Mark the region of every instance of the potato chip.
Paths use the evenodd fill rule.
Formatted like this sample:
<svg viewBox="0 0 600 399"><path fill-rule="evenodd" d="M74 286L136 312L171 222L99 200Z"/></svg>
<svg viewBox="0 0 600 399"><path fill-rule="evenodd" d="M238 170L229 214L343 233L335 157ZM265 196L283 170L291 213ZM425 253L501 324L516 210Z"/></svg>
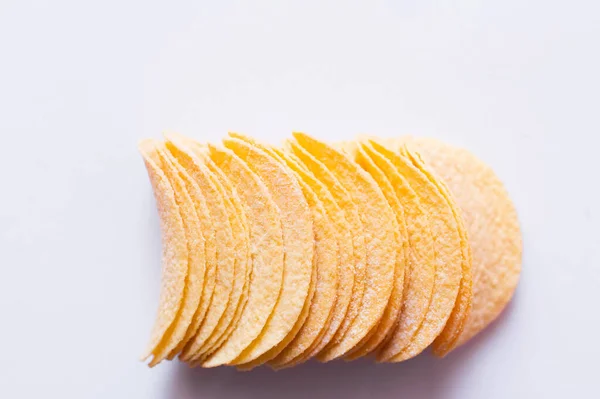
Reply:
<svg viewBox="0 0 600 399"><path fill-rule="evenodd" d="M347 189L354 203L360 210L359 215L362 227L366 250L366 274L364 278L364 293L359 304L359 310L345 334L341 337L340 341L329 347L317 357L322 361L328 361L344 355L366 336L378 323L383 314L392 292L396 255L393 225L391 221L395 217L382 192L370 175L360 168L345 155L334 148L303 133L293 133L294 137L297 143L303 147L329 169Z"/></svg>
<svg viewBox="0 0 600 399"><path fill-rule="evenodd" d="M277 357L270 361L269 365L276 369L283 367L305 353L317 339L322 338L331 322L337 298L338 274L338 243L336 231L324 208L323 203L312 189L309 184L304 181L299 171L300 167L292 157L285 153L272 148L271 151L279 158L280 162L292 170L303 192L312 213L315 246L316 284L316 289L310 305L308 316L298 333Z"/></svg>
<svg viewBox="0 0 600 399"><path fill-rule="evenodd" d="M490 167L466 150L454 147L433 139L413 138L408 141L423 158L443 180L449 188L462 213L472 251L473 285L472 308L456 345L461 345L487 326L499 315L511 298L517 285L521 269L522 239L516 210L502 183Z"/></svg>
<svg viewBox="0 0 600 399"><path fill-rule="evenodd" d="M304 321L300 316L306 302L313 270L314 242L312 219L308 205L294 176L281 163L261 149L259 143L248 144L249 138L242 140L234 136L223 139L223 144L241 158L256 175L263 181L279 210L283 235L284 267L281 293L274 310L274 317L269 320L264 329L254 343L235 359L236 365L250 362L261 356L261 361L266 361L276 356L284 348L279 346L279 342L289 343ZM266 352L267 356L262 357Z"/></svg>
<svg viewBox="0 0 600 399"><path fill-rule="evenodd" d="M208 306L202 306L200 300L206 295L208 298L214 286L214 264L216 255L215 244L215 233L212 225L212 220L203 193L198 185L177 160L167 149L164 143L158 144L160 156L164 163L170 165L169 170L176 171L184 186L195 208L197 219L192 222L198 225L191 226L192 245L194 245L194 238L197 234L201 235L204 241L203 254L190 254L190 258L202 255L203 261L198 271L201 284L198 289L199 296L195 305L190 304L190 309L194 308L194 314L183 339L179 342L177 346L171 350L167 358L171 360L178 354L195 334L206 313ZM184 225L186 222L186 214L183 214ZM200 233L196 232L196 229L200 229ZM190 288L195 292L196 288ZM195 216L191 213L191 217Z"/></svg>
<svg viewBox="0 0 600 399"><path fill-rule="evenodd" d="M201 360L202 361L220 347L223 342L231 335L231 331L236 327L245 306L247 302L252 268L250 260L249 234L247 221L243 207L236 190L224 174L222 170L217 167L211 159L207 157L201 158L210 171L215 175L223 190L223 196L226 200L225 203L230 219L235 245L235 252L236 260L234 272L236 278L234 282L230 304L235 306L233 316L230 321L226 321L231 317L226 313L221 320L228 325L220 338L219 336L214 344L207 343L208 348ZM228 307L229 312L232 307ZM193 365L197 365L195 361Z"/></svg>
<svg viewBox="0 0 600 399"><path fill-rule="evenodd" d="M250 234L246 217L242 204L235 188L224 174L207 155L207 149L198 143L194 143L193 150L202 160L208 169L213 173L223 190L223 196L225 200L225 206L229 215L236 249L235 255L236 259L234 271L235 279L229 306L226 312L231 310L231 305L235 306L233 317L226 328L221 337L217 337L214 344L207 343L207 348L202 357L194 359L191 363L192 367L202 365L205 360L228 339L235 328L248 301L248 295L252 270L250 247ZM225 319L231 317L226 314L219 321L226 323ZM215 339L214 335L210 338Z"/></svg>
<svg viewBox="0 0 600 399"><path fill-rule="evenodd" d="M205 166L205 162L194 153L194 145L189 139L173 134L169 134L165 136L168 141L167 146L173 157L176 158L194 181L197 189L207 197L205 206L208 210L210 218L204 218L203 230L215 234L212 240L212 251L214 251L211 261L211 265L215 279L212 297L205 296L206 303L201 304L198 310L199 315L194 324L193 338L183 350L180 356L184 361L198 358L209 349L214 340L222 335L227 326L222 320L227 309L230 322L236 306L230 299L235 281L234 277L235 259L233 233L229 213L226 208L222 187L213 173ZM241 282L236 286L240 292Z"/></svg>
<svg viewBox="0 0 600 399"><path fill-rule="evenodd" d="M168 356L171 351L184 341L195 314L203 291L205 267L205 240L200 227L200 223L194 202L187 189L188 185L193 188L189 179L184 172L173 163L163 143L153 142L161 163L163 172L171 184L180 212L183 223L188 249L188 269L185 283L182 303L179 313L171 327L170 336L166 342L155 351L153 359L149 365L154 366Z"/></svg>
<svg viewBox="0 0 600 399"><path fill-rule="evenodd" d="M337 285L336 298L330 319L323 330L309 347L300 354L290 359L276 359L277 363L273 366L278 368L287 367L301 363L317 355L334 337L345 319L351 299L355 278L354 274L355 264L351 226L329 189L320 181L313 174L305 165L308 165L330 184L333 190L342 201L348 199L347 194L330 172L301 147L290 141L288 151L280 151L285 160L291 160L287 164L308 186L322 202L328 218L334 228L338 249L337 267L339 280ZM299 154L299 158L293 154Z"/></svg>
<svg viewBox="0 0 600 399"><path fill-rule="evenodd" d="M338 302L340 306L336 311L335 318L328 332L317 346L320 352L316 352L316 348L310 350L310 356L326 351L328 347L336 345L342 338L350 327L359 310L364 290L365 277L366 251L364 240L363 229L358 210L350 195L337 178L328 168L294 140L288 140L286 144L290 152L296 156L306 169L312 173L313 179L307 180L308 174L304 177L313 189L319 189L318 193L328 211L340 209L341 214L335 215L338 223L347 225L352 245L353 257L349 259L346 264L350 267L342 276L353 276L351 287L344 285L340 280L340 289L338 293ZM326 197L328 192L330 200ZM344 301L348 301L347 306Z"/></svg>
<svg viewBox="0 0 600 399"><path fill-rule="evenodd" d="M461 213L453 197L445 183L436 175L430 167L426 165L418 153L412 150L409 154L415 165L419 165L421 170L440 190L448 202L457 223L460 239L460 244L462 257L461 278L458 295L452 312L443 330L433 343L432 348L434 354L443 357L455 347L471 309L472 301L472 260L471 249Z"/></svg>
<svg viewBox="0 0 600 399"><path fill-rule="evenodd" d="M380 360L386 360L395 354L408 344L425 318L433 292L433 288L435 271L433 241L427 213L423 209L418 195L403 175L399 173L399 168L402 164L402 160L398 160L398 155L381 147L375 142L369 140L370 145L362 147L373 162L389 180L404 210L409 244L409 267L405 274L407 281L403 295L403 303L396 327L382 344L385 350L377 355Z"/></svg>
<svg viewBox="0 0 600 399"><path fill-rule="evenodd" d="M345 149L363 169L371 175L381 189L395 215L391 220L393 222L396 254L396 261L394 275L394 284L389 302L379 323L371 335L367 336L349 352L345 358L349 361L370 353L381 344L395 326L402 307L405 281L404 276L409 248L404 211L398 199L394 190L385 174L377 167L363 147L369 146L368 142L362 142L354 141L354 145L346 144Z"/></svg>
<svg viewBox="0 0 600 399"><path fill-rule="evenodd" d="M252 270L248 300L238 323L227 340L202 364L206 367L213 367L227 363L234 363L246 348L251 347L271 319L278 316L273 314L282 286L284 261L282 228L279 211L267 188L257 175L249 169L246 163L230 150L207 144L209 156L228 177L240 196L247 219L250 235Z"/></svg>
<svg viewBox="0 0 600 399"><path fill-rule="evenodd" d="M215 328L229 299L233 279L232 270L233 266L232 253L232 235L231 230L222 199L218 195L213 182L206 176L205 171L196 164L190 163L196 167L190 170L193 174L193 178L206 194L207 201L206 205L210 212L210 225L202 227L212 229L219 226L215 231L216 259L216 264L209 265L210 280L207 281L198 312L199 316L195 322L199 327L183 349L180 356L183 360L187 360L198 353ZM203 318L201 313L205 313Z"/></svg>
<svg viewBox="0 0 600 399"><path fill-rule="evenodd" d="M244 365L238 366L239 369L248 370L258 365L263 363L268 359L274 358L273 353L278 355L287 348L293 338L295 340L297 335L307 322L308 317L313 306L313 300L317 287L317 255L315 250L312 262L312 268L311 279L308 294L304 306L298 319L293 329L284 340L280 342L277 346L273 348L253 361ZM230 133L231 136L238 138L256 146L285 167L285 163L282 158L282 154L274 147L260 143L258 141L246 136L234 133ZM315 238L315 231L316 227L313 219L313 241ZM304 192L304 189L301 184L302 182L296 179ZM317 243L312 247L317 248Z"/></svg>
<svg viewBox="0 0 600 399"><path fill-rule="evenodd" d="M214 252L211 252L214 239L210 216L205 199L200 189L186 171L177 161L168 150L165 143L160 143L158 150L167 176L171 181L177 198L179 194L183 200L180 208L188 242L188 247L190 251L188 271L188 276L186 280L186 290L188 301L185 294L181 319L181 331L185 326L185 334L175 347L170 348L167 359L172 360L194 335L198 325L198 320L203 319L205 311L198 306L209 284L205 281L207 276L211 276L207 260L213 261Z"/></svg>
<svg viewBox="0 0 600 399"><path fill-rule="evenodd" d="M389 360L395 362L405 360L415 356L420 353L433 342L443 329L454 307L460 285L462 265L461 241L455 217L447 200L438 188L421 170L424 166L420 163L415 164L416 158L412 158L407 148L403 146L400 150L398 159L402 161L399 169L409 182L411 186L418 191L419 198L424 210L429 214L429 222L433 237L435 260L435 272L433 294L426 317L409 343Z"/></svg>
<svg viewBox="0 0 600 399"><path fill-rule="evenodd" d="M148 347L142 359L146 359L151 355L164 350L165 342L171 335L172 327L179 315L183 300L188 269L188 262L189 252L187 240L182 218L175 196L174 190L162 169L162 164L154 140L145 140L139 143L139 150L144 160L155 197L161 225L163 256L161 291L157 315Z"/></svg>

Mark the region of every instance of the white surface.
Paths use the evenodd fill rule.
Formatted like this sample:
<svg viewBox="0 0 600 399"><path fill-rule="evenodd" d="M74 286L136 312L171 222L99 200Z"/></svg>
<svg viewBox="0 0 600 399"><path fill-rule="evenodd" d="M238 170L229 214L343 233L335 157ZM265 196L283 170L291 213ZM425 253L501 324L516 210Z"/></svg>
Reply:
<svg viewBox="0 0 600 399"><path fill-rule="evenodd" d="M0 398L139 398L290 397L533 398L583 398L597 395L600 317L600 191L598 187L600 83L600 7L596 1L399 1L268 3L230 2L78 1L4 1L0 2L0 181L1 327ZM513 303L499 322L471 343L442 361L426 355L400 365L343 364L309 365L275 374L267 369L245 374L226 369L191 371L176 362L149 369L137 359L148 337L158 297L160 240L153 199L136 143L141 137L156 136L167 129L215 141L231 129L277 142L295 128L333 141L363 132L387 136L405 133L434 136L468 147L493 166L514 197L522 223L525 250L522 279Z"/></svg>

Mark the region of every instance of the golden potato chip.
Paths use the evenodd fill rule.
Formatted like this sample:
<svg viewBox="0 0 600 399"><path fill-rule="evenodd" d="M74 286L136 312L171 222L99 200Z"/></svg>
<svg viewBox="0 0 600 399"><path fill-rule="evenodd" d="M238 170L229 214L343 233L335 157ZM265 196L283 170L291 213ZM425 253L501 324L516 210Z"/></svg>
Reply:
<svg viewBox="0 0 600 399"><path fill-rule="evenodd" d="M433 294L426 317L409 343L389 360L395 362L405 360L415 356L420 353L433 342L443 329L454 307L460 285L462 265L461 241L455 217L447 200L439 189L421 170L422 164L415 165L415 158L411 158L410 152L404 146L400 149L398 160L402 160L399 170L406 178L411 186L418 191L419 198L424 210L429 214L429 222L433 237L435 260L435 272Z"/></svg>
<svg viewBox="0 0 600 399"><path fill-rule="evenodd" d="M279 211L267 188L257 175L249 169L246 163L230 150L208 144L207 148L211 159L229 178L233 186L237 188L247 219L250 235L252 271L247 304L243 310L239 321L228 339L204 361L203 366L211 367L234 362L246 348L251 347L271 319L278 316L272 314L279 298L283 280L284 257L282 227Z"/></svg>
<svg viewBox="0 0 600 399"><path fill-rule="evenodd" d="M391 221L395 217L382 192L370 175L360 168L345 155L334 148L303 133L294 133L294 140L326 166L348 190L354 203L360 210L359 215L366 248L366 274L364 283L364 293L359 305L359 311L341 340L328 348L317 357L322 361L328 361L344 355L366 336L378 323L384 312L392 292L396 255L393 225Z"/></svg>
<svg viewBox="0 0 600 399"><path fill-rule="evenodd" d="M189 359L198 353L208 338L213 332L228 302L233 280L232 270L233 266L232 237L231 227L223 203L214 185L207 175L207 171L198 164L192 162L187 165L192 167L193 178L205 193L207 200L206 204L210 214L211 225L202 227L211 229L215 228L216 264L209 265L209 271L212 275L205 288L202 299L201 306L198 313L205 312L204 318L195 320L199 326L194 334L182 350L180 356L184 360ZM211 288L208 284L214 284Z"/></svg>
<svg viewBox="0 0 600 399"><path fill-rule="evenodd" d="M194 145L190 140L175 134L166 135L168 149L187 172L194 181L198 191L206 196L206 206L211 218L205 218L202 227L204 231L215 233L212 243L214 253L211 262L213 273L216 279L213 291L212 298L206 297L206 302L198 308L198 312L202 317L196 319L191 341L183 350L180 356L183 360L191 360L199 357L209 349L211 344L222 335L227 326L223 320L227 312L230 322L237 304L230 300L235 282L235 257L233 235L230 216L226 208L226 202L221 185L214 174L206 167L205 162L194 153ZM241 292L241 280L236 287Z"/></svg>
<svg viewBox="0 0 600 399"><path fill-rule="evenodd" d="M206 277L213 274L206 271L210 268L207 261L214 261L214 253L208 245L214 245L214 232L211 227L211 220L204 196L197 185L167 149L165 143L160 143L158 149L167 177L172 181L177 200L180 189L183 203L180 207L188 241L188 247L190 251L189 258L188 275L186 279L186 292L183 304L179 330L183 329L187 325L184 336L175 347L170 348L167 358L171 361L194 335L198 325L198 320L204 317L205 310L200 309L199 303L207 286ZM186 302L186 293L188 298Z"/></svg>
<svg viewBox="0 0 600 399"><path fill-rule="evenodd" d="M312 262L312 269L310 284L308 294L303 308L297 321L289 335L275 347L251 362L237 367L243 370L248 370L267 361L275 357L273 354L279 355L283 350L288 348L288 345L292 339L295 339L297 334L299 334L301 329L307 321L310 312L313 307L312 303L317 287L317 255L315 251ZM246 142L259 148L285 167L285 163L282 159L276 148L271 146L260 143L258 141L246 136L234 133L230 133L230 135ZM314 239L314 231L316 227L313 219L313 241ZM316 245L313 246L316 250ZM298 181L299 184L303 182Z"/></svg>
<svg viewBox="0 0 600 399"><path fill-rule="evenodd" d="M373 333L367 336L349 352L345 359L354 360L371 352L381 344L395 326L402 307L404 286L405 281L404 277L407 260L407 256L409 249L404 211L398 199L394 190L385 174L377 167L363 147L371 145L367 142L357 142L345 145L346 150L363 169L371 175L381 189L395 215L391 220L394 228L396 259L394 275L394 284L389 302L377 327L373 329Z"/></svg>
<svg viewBox="0 0 600 399"><path fill-rule="evenodd" d="M362 147L374 163L387 178L394 189L397 197L404 210L409 244L409 267L405 274L405 287L403 295L403 304L396 326L381 345L384 351L377 355L380 360L386 360L395 354L408 344L425 318L433 292L435 270L433 240L427 214L421 205L420 198L404 176L398 171L403 161L397 159L398 155L380 146L375 142L369 140L370 145Z"/></svg>
<svg viewBox="0 0 600 399"><path fill-rule="evenodd" d="M201 356L188 361L191 367L202 365L205 360L228 339L235 328L247 303L252 267L250 249L250 235L247 221L242 204L235 188L224 174L207 155L206 146L192 140L187 139L193 151L204 164L214 175L218 182L217 189L222 190L226 209L229 216L236 249L234 273L236 277L232 291L230 302L226 311L231 312L231 305L235 306L233 317L230 322L224 320L231 318L225 313L219 323L229 324L221 336L217 338L214 333L209 340L216 340L213 344L207 342L205 351ZM241 292L238 292L241 284Z"/></svg>
<svg viewBox="0 0 600 399"><path fill-rule="evenodd" d="M248 300L248 294L250 287L250 279L252 271L251 255L250 250L250 233L248 229L248 224L244 210L236 189L227 178L221 169L220 170L210 158L204 158L204 162L217 178L224 190L225 205L230 216L231 226L236 247L236 266L235 270L236 280L233 287L232 300L237 303L232 319L224 333L209 349L207 353L210 354L220 347L223 342L231 336L231 332L236 327ZM237 293L241 282L241 292Z"/></svg>
<svg viewBox="0 0 600 399"><path fill-rule="evenodd" d="M195 204L186 187L190 182L186 174L173 163L163 143L155 141L154 146L161 162L163 172L171 184L183 223L188 250L188 267L181 308L170 329L170 337L154 353L153 360L148 364L152 367L161 361L184 340L191 324L203 291L205 268L205 240L200 227L200 223Z"/></svg>
<svg viewBox="0 0 600 399"><path fill-rule="evenodd" d="M273 312L274 316L269 320L258 338L235 359L235 364L243 364L251 362L266 353L261 359L264 362L276 356L284 348L279 346L280 341L284 345L292 339L304 321L301 314L307 299L313 269L314 241L312 219L308 205L294 176L281 163L261 149L258 143L249 144L250 138L238 139L243 136L237 135L223 139L223 144L241 158L256 175L260 178L267 188L280 213L283 236L284 261L283 282L280 296Z"/></svg>
<svg viewBox="0 0 600 399"><path fill-rule="evenodd" d="M310 281L307 297L298 319L294 325L292 330L288 334L284 340L262 355L250 362L237 366L238 370L244 371L248 371L256 367L266 363L271 359L275 357L274 354L280 354L298 334L300 330L304 325L309 315L312 301L316 290L317 276L315 255L313 257L312 264L313 270Z"/></svg>
<svg viewBox="0 0 600 399"><path fill-rule="evenodd" d="M408 142L423 158L443 180L449 188L462 213L472 251L473 285L472 308L456 345L461 345L487 326L499 315L511 298L517 285L521 269L522 242L517 213L502 183L490 167L466 150L454 147L433 139L412 138Z"/></svg>
<svg viewBox="0 0 600 399"><path fill-rule="evenodd" d="M155 197L161 225L163 256L163 261L160 299L157 314L150 341L146 351L142 358L144 360L160 351L164 352L165 342L170 338L172 327L179 315L183 300L188 269L189 249L182 217L176 200L174 191L162 168L162 163L154 140L145 140L139 143L139 150L144 160Z"/></svg>
<svg viewBox="0 0 600 399"><path fill-rule="evenodd" d="M335 217L335 223L340 227L345 226L347 230L338 232L350 237L351 243L346 239L346 246L352 250L353 257L346 260L347 270L341 274L342 278L353 276L346 286L345 281L340 280L336 307L330 328L319 343L315 344L315 348L311 348L307 356L311 357L323 351L339 342L358 313L362 299L364 289L366 254L362 225L356 205L348 192L328 168L294 140L288 140L286 144L290 153L295 155L299 161L311 174L306 173L302 176L322 200L330 217ZM340 249L340 254L346 253ZM345 236L338 236L339 239Z"/></svg>
<svg viewBox="0 0 600 399"><path fill-rule="evenodd" d="M302 190L311 210L313 223L315 245L316 285L316 289L310 305L308 316L298 333L277 357L270 361L269 365L276 369L283 367L306 352L316 340L325 334L331 321L336 302L338 279L338 244L335 229L321 201L308 183L305 182L298 171L300 167L292 157L281 151L271 148L272 153L278 156L281 163L287 165L293 172Z"/></svg>
<svg viewBox="0 0 600 399"><path fill-rule="evenodd" d="M337 193L339 198L344 197L344 190L326 168L316 160L301 147L289 142L290 146L289 151L278 151L286 161L292 161L286 163L297 175L316 195L323 204L328 220L333 228L338 247L337 269L338 281L332 313L323 329L310 346L301 353L293 356L287 353L273 362L273 366L277 368L288 367L301 363L318 354L334 337L345 318L351 298L355 279L354 272L353 240L351 234L351 227L330 191L322 182L317 179L303 163L300 158L295 156L293 152L300 154L302 158L324 178L329 178L329 182Z"/></svg>
<svg viewBox="0 0 600 399"><path fill-rule="evenodd" d="M461 277L460 285L458 295L452 312L443 330L433 343L432 348L434 354L443 357L455 347L471 309L472 295L472 260L471 249L461 213L453 197L445 183L434 173L430 167L426 165L418 153L412 151L408 153L415 164L419 166L421 170L440 190L448 202L456 221L459 233L462 258Z"/></svg>
<svg viewBox="0 0 600 399"><path fill-rule="evenodd" d="M205 198L199 186L167 149L164 143L161 143L159 151L164 162L169 164L177 173L181 179L188 194L192 201L196 212L198 227L204 240L204 249L203 260L200 279L202 284L199 291L198 301L195 305L194 315L183 338L176 347L171 350L167 358L171 360L177 355L195 334L207 311L208 305L203 306L199 302L206 295L208 298L214 286L214 264L216 255L215 242L215 233L212 225L212 220L207 206ZM191 234L194 238L197 233L194 231ZM198 254L190 254L190 259L192 256L198 256ZM183 214L185 224L185 214Z"/></svg>

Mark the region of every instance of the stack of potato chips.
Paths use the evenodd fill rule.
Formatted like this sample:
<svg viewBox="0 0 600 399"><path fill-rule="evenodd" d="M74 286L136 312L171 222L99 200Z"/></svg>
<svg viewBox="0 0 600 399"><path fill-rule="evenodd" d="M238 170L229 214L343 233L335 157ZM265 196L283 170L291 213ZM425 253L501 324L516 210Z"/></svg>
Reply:
<svg viewBox="0 0 600 399"><path fill-rule="evenodd" d="M280 147L265 144L245 135L230 133L220 144L200 143L177 134L166 134L164 140L146 140L139 144L156 198L163 238L163 275L158 313L145 358L152 356L151 366L176 356L193 366L212 367L229 364L245 370L264 364L277 369L297 365L314 357L324 362L340 358L350 360L371 354L379 362L398 362L414 357L430 346L435 354L442 357L483 329L498 316L513 294L520 274L522 243L516 211L502 184L491 169L467 151L430 139L407 137L392 139L361 137L353 141L330 144L297 132Z"/></svg>

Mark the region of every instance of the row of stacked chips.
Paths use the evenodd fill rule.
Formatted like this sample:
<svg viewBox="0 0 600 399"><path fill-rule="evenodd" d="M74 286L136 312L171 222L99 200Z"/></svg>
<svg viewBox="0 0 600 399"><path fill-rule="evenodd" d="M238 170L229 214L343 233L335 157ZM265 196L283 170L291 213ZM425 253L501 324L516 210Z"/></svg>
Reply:
<svg viewBox="0 0 600 399"><path fill-rule="evenodd" d="M156 198L163 239L163 277L158 314L144 360L152 355L151 366L176 356L192 366L234 365L243 370L266 364L276 369L293 366L313 358L325 362L340 358L350 360L372 354L379 362L397 362L409 359L431 346L434 354L442 357L483 329L496 318L512 296L520 275L522 244L516 212L501 182L489 167L468 152L435 140L405 137L390 140L367 137L332 145L297 132L280 147L268 145L245 135L231 133L218 145L197 142L177 134L165 134L165 140L146 140L139 144Z"/></svg>

